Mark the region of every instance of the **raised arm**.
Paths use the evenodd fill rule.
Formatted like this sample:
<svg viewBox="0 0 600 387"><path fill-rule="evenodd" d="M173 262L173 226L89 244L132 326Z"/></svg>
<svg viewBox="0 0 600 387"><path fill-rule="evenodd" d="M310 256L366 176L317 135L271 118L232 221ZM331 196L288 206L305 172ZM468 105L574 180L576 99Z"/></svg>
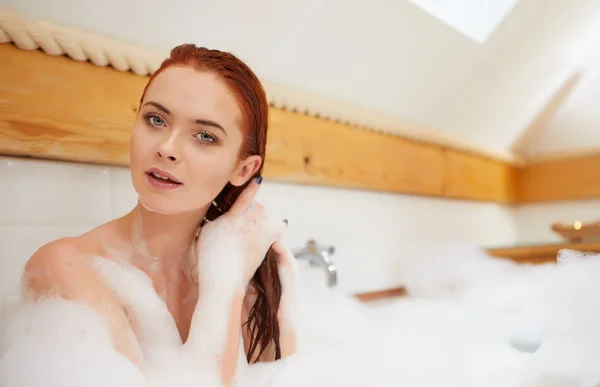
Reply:
<svg viewBox="0 0 600 387"><path fill-rule="evenodd" d="M196 363L219 377L227 386L237 371L238 357L240 346L240 325L243 303L249 281L270 248L280 237L287 225L283 220L274 220L268 216L261 205L252 201L259 187L257 182L253 182L242 193L228 212L217 219L203 227L198 240L196 252L198 259L199 297L193 317L188 340L184 347L189 355L196 358Z"/></svg>

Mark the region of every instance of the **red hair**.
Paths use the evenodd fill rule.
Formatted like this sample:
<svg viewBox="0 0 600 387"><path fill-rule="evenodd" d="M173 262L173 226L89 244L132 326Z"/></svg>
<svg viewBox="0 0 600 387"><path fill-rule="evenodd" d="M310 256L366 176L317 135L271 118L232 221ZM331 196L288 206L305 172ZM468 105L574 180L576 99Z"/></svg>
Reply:
<svg viewBox="0 0 600 387"><path fill-rule="evenodd" d="M149 85L156 76L166 68L173 66L191 67L199 71L211 72L219 76L227 85L235 97L242 114L242 130L245 136L239 155L242 159L252 155L261 155L262 163L253 177L262 175L266 150L268 123L268 104L265 91L259 79L247 65L235 56L229 53L196 46L192 44L184 44L173 48L168 58L163 61L159 69L152 74L142 94L142 101ZM256 300L250 311L247 323L250 334L250 342L247 358L250 363L259 345L261 349L255 358L257 362L263 352L273 343L275 350L275 359L279 359L281 355L279 339L280 334L277 313L281 297L281 288L275 259L270 249L264 260L257 270L250 282L257 294ZM216 206L211 206L205 217L210 221L228 211L239 195L251 180L250 178L245 185L237 187L228 183L216 198Z"/></svg>

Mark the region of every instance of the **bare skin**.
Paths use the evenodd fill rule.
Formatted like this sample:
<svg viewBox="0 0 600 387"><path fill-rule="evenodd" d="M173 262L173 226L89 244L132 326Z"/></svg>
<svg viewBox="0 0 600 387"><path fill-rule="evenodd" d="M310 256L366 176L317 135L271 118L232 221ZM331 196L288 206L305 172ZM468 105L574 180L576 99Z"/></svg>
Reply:
<svg viewBox="0 0 600 387"><path fill-rule="evenodd" d="M132 130L130 161L132 181L139 198L138 204L129 214L100 226L81 236L57 240L40 248L28 261L24 275L24 291L31 297L49 295L83 303L95 309L109 326L117 350L137 364L142 360L135 339L135 317L121 304L86 260L87 256L100 256L118 262L128 262L143 271L151 278L155 291L165 302L184 343L188 338L194 308L201 297L198 276L194 274L194 243L201 222L214 199L227 183L238 186L247 182L258 169L262 161L258 155L240 158L239 154L244 138L239 107L225 84L213 74L184 67L168 68L156 77L148 88ZM239 333L253 302L252 288L246 294L245 287L234 295L229 320L229 330L221 376L224 383L229 384L235 374L238 359ZM152 167L168 173L181 183L174 189L160 188L149 174ZM286 319L282 312L281 348L284 357L295 352L295 333L286 331ZM273 360L273 349L267 349L260 361ZM245 327L242 332L247 353L249 340ZM258 185L251 185L251 191L248 204L258 189ZM250 271L243 280L247 283L252 275ZM253 262L254 271L260 262ZM277 243L273 247L283 251Z"/></svg>
<svg viewBox="0 0 600 387"><path fill-rule="evenodd" d="M142 360L133 336L136 316L123 307L85 258L87 256L102 256L118 263L125 259L147 274L152 280L156 293L163 298L177 326L182 342L186 342L189 333L191 321L199 295L199 284L182 267L190 257L189 249L175 250L172 241L184 234L165 225L160 233L164 238L164 249L173 252L161 260L141 255L138 249L130 241L133 225L139 212L154 216L142 207L137 207L130 214L105 224L81 236L61 239L44 246L33 255L26 265L24 278L25 290L32 298L49 295L83 303L95 309L110 328L116 349L136 364ZM223 363L222 380L228 385L235 373L238 359L239 332L241 327L246 354L250 339L247 329L242 328L254 300L254 295L251 289L248 293L238 293L232 305L227 347ZM295 333L286 328L285 316L280 314L282 358L295 353ZM274 349L267 349L259 361L274 361ZM189 237L188 247L193 241L193 234ZM155 248L160 249L161 245L156 243ZM186 246L183 241L179 246Z"/></svg>

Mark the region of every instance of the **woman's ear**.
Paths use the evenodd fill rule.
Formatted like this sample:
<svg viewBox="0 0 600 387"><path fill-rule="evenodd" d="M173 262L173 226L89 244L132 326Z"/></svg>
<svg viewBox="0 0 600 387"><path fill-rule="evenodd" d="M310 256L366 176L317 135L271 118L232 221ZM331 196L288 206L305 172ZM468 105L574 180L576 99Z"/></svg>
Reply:
<svg viewBox="0 0 600 387"><path fill-rule="evenodd" d="M241 186L247 182L256 172L260 168L262 161L261 156L257 155L252 155L241 161L240 162L237 167L234 171L229 181L232 185L237 186Z"/></svg>

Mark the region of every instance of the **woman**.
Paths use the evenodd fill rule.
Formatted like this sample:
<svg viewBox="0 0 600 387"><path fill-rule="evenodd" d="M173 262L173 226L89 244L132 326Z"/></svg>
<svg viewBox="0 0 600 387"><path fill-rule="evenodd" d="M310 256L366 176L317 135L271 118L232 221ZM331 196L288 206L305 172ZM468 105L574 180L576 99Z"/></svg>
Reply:
<svg viewBox="0 0 600 387"><path fill-rule="evenodd" d="M137 364L142 357L130 334L135 327L135 314L121 302L84 257L97 256L134 265L149 276L156 292L165 301L183 343L189 338L193 314L200 327L211 327L209 319L214 317L194 314L198 304L207 305L222 289L231 299L227 337L215 351L223 354L221 380L228 385L236 371L241 330L247 362L271 361L295 352L294 333L279 305L286 292L282 287L279 276L293 267L293 259L278 241L288 221L269 221L261 205L252 202L260 184L267 138L268 106L264 90L254 73L241 61L230 54L183 44L175 48L150 79L143 92L130 143L130 168L133 185L139 197L138 205L127 215L100 226L81 236L58 240L42 247L30 258L25 269L24 284L27 294L36 297L51 294L92 306L109 325L116 349ZM243 246L244 251L232 250L233 246Z"/></svg>

